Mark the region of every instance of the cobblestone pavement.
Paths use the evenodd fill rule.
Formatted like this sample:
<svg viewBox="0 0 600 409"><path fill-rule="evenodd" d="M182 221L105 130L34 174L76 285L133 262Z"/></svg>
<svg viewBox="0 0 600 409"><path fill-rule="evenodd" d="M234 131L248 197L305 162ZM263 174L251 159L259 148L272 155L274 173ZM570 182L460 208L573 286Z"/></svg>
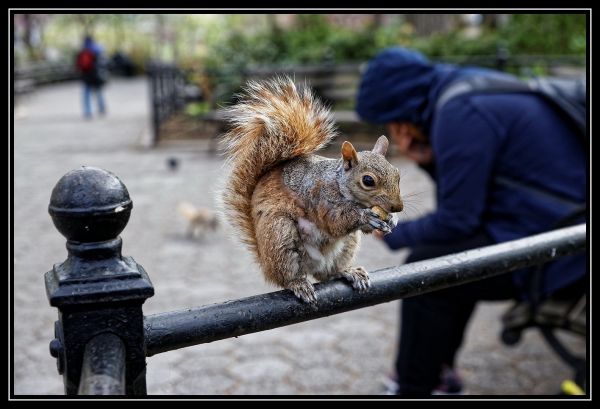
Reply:
<svg viewBox="0 0 600 409"><path fill-rule="evenodd" d="M200 206L214 207L213 199L220 183L222 160L203 151L201 144L178 144L151 150L140 148L140 136L148 123L146 85L143 79L131 81L114 80L106 89L108 116L87 121L80 118L79 84L71 83L46 87L23 99L16 110L14 143L14 393L19 394L63 394L62 379L48 350L58 310L48 306L42 274L66 257L65 242L53 225L47 211L51 190L62 174L82 165L96 166L115 172L127 186L134 203L130 222L122 234L124 254L134 257L149 273L157 294L143 305L145 313L150 314L234 299L276 290L266 285L248 253L231 240L227 231L221 231L204 240L188 240L184 234L186 226L176 209L178 203L185 200ZM391 302L300 324L161 354L148 359L148 390L150 394L330 394L381 394L383 375L390 370L394 356L399 302ZM552 394L558 391L560 382L572 374L533 331L515 348L504 347L499 340L499 314L507 308L508 303L487 303L479 306L469 327L466 342L459 356L458 367L464 376L469 394ZM433 208L432 187L428 178L407 162L396 161L403 171L402 188L404 193L419 192L412 200L406 217L415 217ZM407 253L389 251L371 237L366 237L357 260L369 270L400 264ZM165 163L169 157L179 158L180 168L175 172L169 171ZM584 348L582 341L570 339L570 344L578 348Z"/></svg>

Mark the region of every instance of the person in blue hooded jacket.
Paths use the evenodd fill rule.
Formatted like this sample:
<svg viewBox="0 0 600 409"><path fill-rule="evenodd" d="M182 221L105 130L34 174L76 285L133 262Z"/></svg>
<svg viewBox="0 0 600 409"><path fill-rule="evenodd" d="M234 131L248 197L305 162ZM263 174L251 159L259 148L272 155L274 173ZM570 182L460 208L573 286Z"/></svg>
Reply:
<svg viewBox="0 0 600 409"><path fill-rule="evenodd" d="M362 77L357 100L357 112L363 120L386 125L391 139L398 149L430 174L435 182L437 206L434 212L415 220L399 223L391 233L380 237L391 249L411 248L407 263L524 237L553 229L587 204L587 153L577 134L578 130L553 106L541 96L531 93L467 93L456 96L436 109L436 102L450 83L461 78L478 75L509 75L477 67L463 68L429 61L421 53L398 47L383 50L370 61ZM426 395L436 392L460 392L462 385L453 368L456 354L462 342L464 330L478 300L527 299L534 269L527 269L403 300L398 354L396 360L395 392L401 395ZM539 296L543 297L580 286L586 273L586 255L580 254L562 258L543 267Z"/></svg>
<svg viewBox="0 0 600 409"><path fill-rule="evenodd" d="M106 112L105 101L102 93L102 89L107 80L108 72L106 61L102 47L89 35L84 37L84 43L82 48L77 55L76 62L77 69L79 70L83 84L83 103L84 117L89 119L92 115L92 93L96 94L99 114L104 115Z"/></svg>

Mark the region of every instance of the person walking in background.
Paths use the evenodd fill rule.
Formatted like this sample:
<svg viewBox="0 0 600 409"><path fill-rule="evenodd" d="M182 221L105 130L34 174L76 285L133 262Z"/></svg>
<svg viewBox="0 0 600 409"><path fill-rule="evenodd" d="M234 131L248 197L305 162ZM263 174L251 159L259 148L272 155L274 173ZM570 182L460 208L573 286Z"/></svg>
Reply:
<svg viewBox="0 0 600 409"><path fill-rule="evenodd" d="M556 228L559 223L587 206L587 155L576 127L554 106L539 94L509 92L460 94L439 106L438 101L448 86L459 79L474 76L493 76L515 79L507 74L481 68L460 68L452 65L432 63L416 51L395 47L383 51L370 61L361 79L356 110L361 118L372 123L386 124L392 141L398 149L430 174L436 183L437 210L416 220L399 223L389 235L379 237L390 249L411 248L408 263L524 237ZM390 377L392 393L407 396L423 396L435 393L460 393L463 384L454 368L456 354L462 342L465 329L476 304L479 300L527 299L534 269L526 269L471 283L402 300L401 324L394 376ZM544 266L540 289L542 298L582 284L586 273L586 255L580 254L562 258ZM586 222L582 215L575 221Z"/></svg>
<svg viewBox="0 0 600 409"><path fill-rule="evenodd" d="M87 120L92 117L92 93L96 94L99 115L106 115L106 108L102 90L108 78L108 71L105 58L102 47L89 35L84 38L83 48L77 53L76 66L80 73L83 84L83 110L84 116Z"/></svg>

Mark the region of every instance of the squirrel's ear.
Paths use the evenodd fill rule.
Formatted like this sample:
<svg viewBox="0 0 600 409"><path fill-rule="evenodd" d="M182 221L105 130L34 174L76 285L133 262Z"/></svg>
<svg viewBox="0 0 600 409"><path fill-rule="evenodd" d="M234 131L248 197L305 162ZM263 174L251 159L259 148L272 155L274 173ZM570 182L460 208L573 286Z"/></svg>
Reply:
<svg viewBox="0 0 600 409"><path fill-rule="evenodd" d="M374 153L381 154L379 155L385 156L386 153L388 148L389 143L387 138L383 135L381 135L378 139L372 151Z"/></svg>
<svg viewBox="0 0 600 409"><path fill-rule="evenodd" d="M344 169L349 170L358 163L358 158L357 153L355 149L351 143L346 140L342 145L342 155L344 163Z"/></svg>

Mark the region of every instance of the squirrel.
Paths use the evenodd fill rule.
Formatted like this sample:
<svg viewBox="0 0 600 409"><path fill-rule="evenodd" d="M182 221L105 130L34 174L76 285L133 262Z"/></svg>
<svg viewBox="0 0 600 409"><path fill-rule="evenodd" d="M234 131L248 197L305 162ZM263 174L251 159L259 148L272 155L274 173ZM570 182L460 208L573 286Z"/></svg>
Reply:
<svg viewBox="0 0 600 409"><path fill-rule="evenodd" d="M395 225L391 213L403 211L403 203L400 193L400 172L384 158L389 143L385 136L380 137L371 151L357 152L350 142L343 142L340 159L330 159L314 154L338 136L331 111L323 105L306 85L297 87L289 77L278 77L269 80L247 82L235 105L224 109L230 129L221 137L230 170L222 197L226 215L239 230L242 240L255 256L264 274L266 281L291 291L304 302L315 305L317 298L309 275L320 281L341 277L347 279L356 290L365 291L370 285L369 275L363 267L350 267L360 244L360 232L370 233L377 229L388 234Z"/></svg>
<svg viewBox="0 0 600 409"><path fill-rule="evenodd" d="M187 236L191 238L196 238L200 239L205 237L209 231L216 231L219 225L219 221L217 217L217 213L208 208L202 207L196 207L189 202L185 201L179 203L177 207L182 216L188 221Z"/></svg>

